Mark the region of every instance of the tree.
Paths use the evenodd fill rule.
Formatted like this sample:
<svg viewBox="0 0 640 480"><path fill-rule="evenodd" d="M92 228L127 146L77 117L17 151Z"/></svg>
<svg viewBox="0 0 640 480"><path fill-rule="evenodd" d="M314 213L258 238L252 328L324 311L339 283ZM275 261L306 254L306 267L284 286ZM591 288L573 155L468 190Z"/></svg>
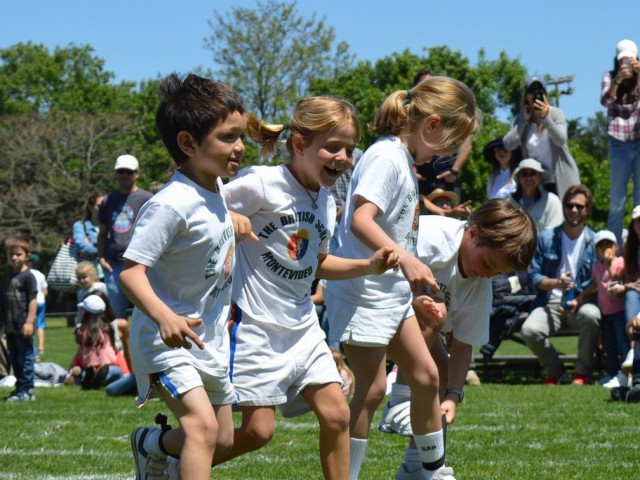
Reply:
<svg viewBox="0 0 640 480"><path fill-rule="evenodd" d="M306 94L311 79L329 77L351 65L353 58L344 42L339 43L333 48L335 37L333 29L325 25L324 19L317 20L314 13L310 20L298 16L295 3L258 1L256 9L234 7L226 16L214 11L214 20L209 22L214 33L204 43L213 54L213 58L220 69L216 72L218 77L234 88L243 98L249 110L267 121L283 120L290 115L296 102Z"/></svg>
<svg viewBox="0 0 640 480"><path fill-rule="evenodd" d="M93 48L87 45L79 46L57 47L52 54L43 44L21 43L8 48L0 49L0 114L30 112L46 112L50 110L59 110L81 112L113 111L125 108L134 84L124 82L119 85L109 84L114 76L111 72L104 70L104 61L93 55Z"/></svg>

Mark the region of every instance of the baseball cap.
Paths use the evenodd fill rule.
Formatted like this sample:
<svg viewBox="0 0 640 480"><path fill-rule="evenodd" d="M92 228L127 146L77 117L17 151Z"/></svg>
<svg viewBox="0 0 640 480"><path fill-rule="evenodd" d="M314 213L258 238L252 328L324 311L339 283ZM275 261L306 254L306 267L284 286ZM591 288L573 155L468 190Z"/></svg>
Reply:
<svg viewBox="0 0 640 480"><path fill-rule="evenodd" d="M114 170L125 169L134 171L138 170L139 166L138 160L134 156L127 154L121 155L117 158Z"/></svg>
<svg viewBox="0 0 640 480"><path fill-rule="evenodd" d="M82 308L87 312L92 314L96 314L103 313L106 309L106 305L103 299L97 295L90 295L84 298L82 302L77 304L77 307Z"/></svg>
<svg viewBox="0 0 640 480"><path fill-rule="evenodd" d="M600 242L604 240L608 240L614 243L618 243L616 237L614 233L608 230L602 230L598 232L597 232L595 236L594 243L596 245Z"/></svg>
<svg viewBox="0 0 640 480"><path fill-rule="evenodd" d="M528 79L527 80L525 84L525 91L529 92L536 83L540 84L545 91L546 89L546 84L542 77L534 76L533 76Z"/></svg>
<svg viewBox="0 0 640 480"><path fill-rule="evenodd" d="M619 60L622 58L627 57L637 58L638 54L638 49L636 45L632 40L625 39L618 42L616 46L616 59Z"/></svg>
<svg viewBox="0 0 640 480"><path fill-rule="evenodd" d="M640 205L638 205L633 209L632 214L632 220L636 220L636 219L640 218Z"/></svg>
<svg viewBox="0 0 640 480"><path fill-rule="evenodd" d="M39 254L34 252L33 254L32 252L29 258L29 262L36 268L38 268L40 265L40 258Z"/></svg>

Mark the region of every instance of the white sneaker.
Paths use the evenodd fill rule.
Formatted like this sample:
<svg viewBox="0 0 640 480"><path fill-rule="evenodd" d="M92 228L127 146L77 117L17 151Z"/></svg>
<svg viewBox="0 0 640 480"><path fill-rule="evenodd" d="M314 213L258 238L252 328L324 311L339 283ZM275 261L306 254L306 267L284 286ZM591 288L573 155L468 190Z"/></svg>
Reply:
<svg viewBox="0 0 640 480"><path fill-rule="evenodd" d="M131 435L131 446L136 466L136 480L165 480L165 469L167 465L167 460L165 456L154 455L146 449L144 445L146 437L153 431L158 429L150 427L139 427L134 430Z"/></svg>
<svg viewBox="0 0 640 480"><path fill-rule="evenodd" d="M622 372L627 374L631 373L631 372L633 365L634 351L632 347L628 352L627 356L626 356L624 361L621 366L621 370Z"/></svg>
<svg viewBox="0 0 640 480"><path fill-rule="evenodd" d="M428 480L427 474L425 469L421 468L414 472L409 473L406 468L404 463L399 466L395 479L396 480Z"/></svg>
<svg viewBox="0 0 640 480"><path fill-rule="evenodd" d="M605 376L599 379L598 384L601 386L609 382L613 377L612 377L609 375L605 375Z"/></svg>
<svg viewBox="0 0 640 480"><path fill-rule="evenodd" d="M628 376L621 372L617 372L619 373L608 382L602 385L604 387L608 389L623 387L628 387Z"/></svg>
<svg viewBox="0 0 640 480"><path fill-rule="evenodd" d="M379 430L385 433L395 433L402 436L409 437L413 437L410 414L410 401L407 400L392 407L387 403L384 408L382 416L378 425Z"/></svg>
<svg viewBox="0 0 640 480"><path fill-rule="evenodd" d="M442 467L432 478L431 480L456 480L454 476L453 475L454 473L452 468L448 467Z"/></svg>

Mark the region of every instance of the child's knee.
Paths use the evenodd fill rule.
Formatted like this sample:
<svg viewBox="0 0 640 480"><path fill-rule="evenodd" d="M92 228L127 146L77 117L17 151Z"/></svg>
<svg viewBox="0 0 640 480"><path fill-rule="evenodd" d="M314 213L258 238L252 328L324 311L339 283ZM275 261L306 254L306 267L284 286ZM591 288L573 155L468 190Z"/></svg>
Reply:
<svg viewBox="0 0 640 480"><path fill-rule="evenodd" d="M195 418L191 421L185 422L182 426L184 430L185 437L193 440L212 449L216 448L216 445L218 440L219 426L214 416L210 418L203 418L201 417Z"/></svg>
<svg viewBox="0 0 640 480"><path fill-rule="evenodd" d="M327 429L334 432L343 432L348 431L350 418L350 412L349 407L346 402L336 402L331 408L327 409L320 414L319 419L321 429Z"/></svg>
<svg viewBox="0 0 640 480"><path fill-rule="evenodd" d="M273 437L275 426L264 422L250 422L245 429L245 440L252 449L257 449L267 444Z"/></svg>

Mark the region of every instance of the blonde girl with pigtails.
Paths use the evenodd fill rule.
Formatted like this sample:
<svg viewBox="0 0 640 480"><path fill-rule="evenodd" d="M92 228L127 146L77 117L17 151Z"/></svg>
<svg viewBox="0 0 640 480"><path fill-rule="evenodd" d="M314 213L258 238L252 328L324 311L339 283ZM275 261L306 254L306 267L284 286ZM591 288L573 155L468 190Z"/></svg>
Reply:
<svg viewBox="0 0 640 480"><path fill-rule="evenodd" d="M411 390L411 423L424 469L411 478L454 480L452 471L444 466L444 442L438 394L438 375L437 368L422 338L421 330L412 307L413 294L423 294L425 287L435 292L438 286L429 268L415 257L418 232L418 188L413 166L430 161L434 156L451 154L481 127L481 119L473 93L461 82L446 77L431 77L411 89L393 92L382 104L369 128L380 137L364 154L356 166L352 176L343 219L340 225L341 246L336 255L352 259L364 259L383 246L391 246L400 254L400 269L388 271L378 276L328 282L324 292L328 310L330 342L341 341L355 377L355 391L350 406L350 436L351 450L350 479L357 479L365 456L370 426L375 412L384 397L386 389L386 360L388 354L404 373ZM445 321L441 304L422 305L436 324Z"/></svg>

